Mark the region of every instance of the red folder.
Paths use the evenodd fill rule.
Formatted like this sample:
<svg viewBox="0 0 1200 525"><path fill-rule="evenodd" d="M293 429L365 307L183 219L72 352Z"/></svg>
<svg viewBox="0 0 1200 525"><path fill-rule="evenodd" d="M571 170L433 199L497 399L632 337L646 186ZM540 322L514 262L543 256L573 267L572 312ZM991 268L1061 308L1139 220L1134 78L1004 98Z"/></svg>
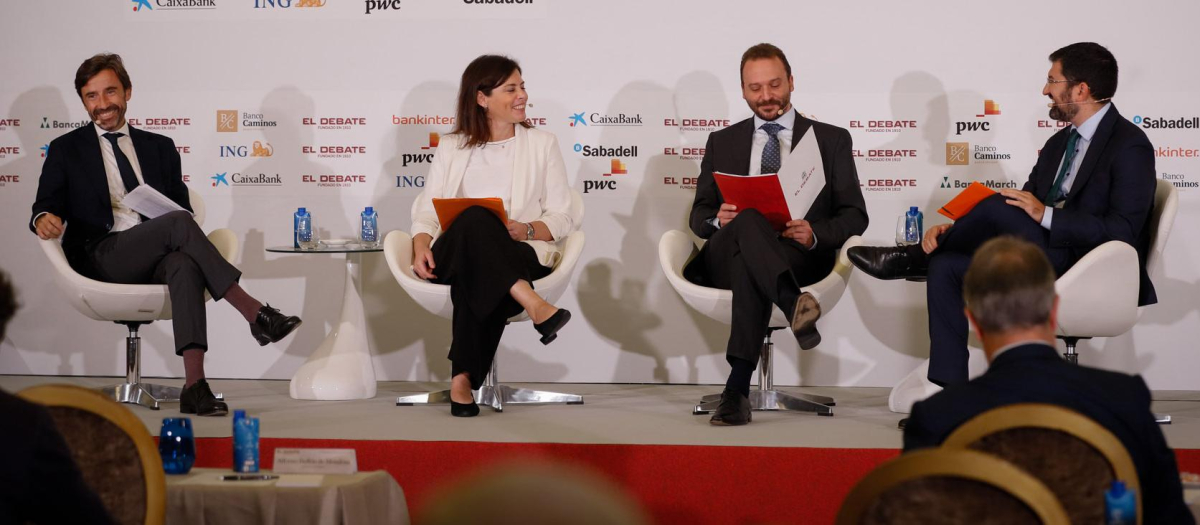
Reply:
<svg viewBox="0 0 1200 525"><path fill-rule="evenodd" d="M777 231L785 231L785 224L792 220L777 174L770 174L758 176L739 176L714 172L713 176L725 202L736 206L738 211L749 209L755 209L763 215Z"/></svg>
<svg viewBox="0 0 1200 525"><path fill-rule="evenodd" d="M938 210L939 213L953 220L957 220L964 216L982 200L996 193L995 191L978 182L972 182L967 188Z"/></svg>
<svg viewBox="0 0 1200 525"><path fill-rule="evenodd" d="M446 231L459 214L468 208L474 206L481 206L492 212L500 218L501 222L507 224L508 221L502 199L494 197L488 198L453 198L449 199L433 198L432 200L442 231Z"/></svg>

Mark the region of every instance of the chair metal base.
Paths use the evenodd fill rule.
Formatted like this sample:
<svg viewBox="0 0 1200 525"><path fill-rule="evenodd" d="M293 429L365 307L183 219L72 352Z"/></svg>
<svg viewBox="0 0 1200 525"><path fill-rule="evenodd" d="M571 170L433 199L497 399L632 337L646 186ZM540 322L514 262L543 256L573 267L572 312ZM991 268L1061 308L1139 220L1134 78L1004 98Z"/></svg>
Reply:
<svg viewBox="0 0 1200 525"><path fill-rule="evenodd" d="M182 388L146 383L122 383L103 387L100 391L118 402L139 405L154 410L160 409L160 403L179 403Z"/></svg>
<svg viewBox="0 0 1200 525"><path fill-rule="evenodd" d="M583 397L579 395L512 387L497 383L497 364L494 359L491 370L480 389L472 393L476 403L490 407L497 412L502 412L506 404L520 405L551 404L584 405ZM395 406L438 405L448 405L451 401L449 389L436 392L397 397Z"/></svg>
<svg viewBox="0 0 1200 525"><path fill-rule="evenodd" d="M749 399L752 411L787 411L812 412L824 416L833 416L833 399L825 396L805 394L793 394L775 390L765 390L757 389L750 392ZM701 403L695 406L693 415L707 414L716 411L720 401L720 394L704 395Z"/></svg>

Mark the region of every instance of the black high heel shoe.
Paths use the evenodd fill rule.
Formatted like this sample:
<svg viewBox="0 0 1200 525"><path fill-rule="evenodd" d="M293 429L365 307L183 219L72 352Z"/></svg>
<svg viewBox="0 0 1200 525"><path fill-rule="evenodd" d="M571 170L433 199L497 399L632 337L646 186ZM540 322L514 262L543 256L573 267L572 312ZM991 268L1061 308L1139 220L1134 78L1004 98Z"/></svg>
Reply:
<svg viewBox="0 0 1200 525"><path fill-rule="evenodd" d="M540 340L542 344L547 345L556 339L558 331L567 324L571 317L571 313L565 309L559 309L555 314L541 323L533 324L534 327L542 336Z"/></svg>
<svg viewBox="0 0 1200 525"><path fill-rule="evenodd" d="M468 404L458 403L451 400L451 415L455 417L474 417L478 415L480 411L478 404L473 401Z"/></svg>

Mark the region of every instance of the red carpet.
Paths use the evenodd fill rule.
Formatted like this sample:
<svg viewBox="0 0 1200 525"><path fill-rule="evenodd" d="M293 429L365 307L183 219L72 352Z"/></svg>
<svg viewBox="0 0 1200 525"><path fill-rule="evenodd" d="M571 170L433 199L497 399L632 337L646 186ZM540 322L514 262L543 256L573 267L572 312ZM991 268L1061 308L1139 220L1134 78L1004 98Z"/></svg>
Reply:
<svg viewBox="0 0 1200 525"><path fill-rule="evenodd" d="M260 464L271 467L275 447L355 448L360 470L387 470L404 488L411 515L417 520L433 491L489 463L524 458L545 458L589 466L629 491L650 513L657 524L673 524L832 523L842 500L855 483L874 467L898 454L896 449L834 449L650 445L618 445L285 439L262 439ZM199 438L197 442L198 467L229 468L233 462L230 438ZM1181 450L1177 452L1180 470L1200 473L1200 450Z"/></svg>

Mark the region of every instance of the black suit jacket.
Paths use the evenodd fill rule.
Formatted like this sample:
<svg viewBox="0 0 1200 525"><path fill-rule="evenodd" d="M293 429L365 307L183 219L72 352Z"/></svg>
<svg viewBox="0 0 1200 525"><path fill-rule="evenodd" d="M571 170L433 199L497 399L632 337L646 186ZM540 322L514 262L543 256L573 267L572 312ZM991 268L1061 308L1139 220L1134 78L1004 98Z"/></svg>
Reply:
<svg viewBox="0 0 1200 525"><path fill-rule="evenodd" d="M5 425L5 431L0 432L0 523L9 524L37 523L42 524L76 523L81 524L107 524L113 522L97 495L86 485L70 451L45 408L0 391L0 419Z"/></svg>
<svg viewBox="0 0 1200 525"><path fill-rule="evenodd" d="M817 144L822 156L826 185L803 218L811 223L817 242L813 252L818 259L831 265L837 252L849 237L863 233L868 225L866 208L852 155L852 140L849 132L845 129L808 119L797 113L792 138L792 149L810 129L817 131ZM734 175L745 175L750 171L754 121L752 117L709 135L702 163L694 201L690 216L690 227L697 236L707 239L718 230L709 221L714 218L724 200L713 178L713 171ZM689 264L684 273L686 278L694 282L703 282L702 269L695 264Z"/></svg>
<svg viewBox="0 0 1200 525"><path fill-rule="evenodd" d="M1069 263L1073 264L1089 251L1105 242L1116 240L1126 242L1137 249L1141 263L1139 305L1153 304L1158 300L1145 268L1151 237L1149 215L1153 207L1157 175L1155 169L1154 148L1142 130L1121 116L1113 104L1101 120L1071 187L1063 208L1054 210L1048 248L1062 250L1067 254ZM1046 142L1026 184L1023 189L1044 200L1052 187L1065 151L1069 135L1070 126L1056 133Z"/></svg>
<svg viewBox="0 0 1200 525"><path fill-rule="evenodd" d="M969 382L950 386L941 392L914 405L904 433L904 451L939 446L953 430L974 416L996 407L1020 403L1047 403L1065 407L1088 417L1112 432L1130 453L1137 470L1141 487L1145 523L1195 523L1184 501L1176 460L1150 410L1151 396L1146 384L1140 377L1070 364L1059 357L1052 346L1041 344L1030 344L1012 348L997 356L985 374Z"/></svg>
<svg viewBox="0 0 1200 525"><path fill-rule="evenodd" d="M95 124L90 124L67 133L52 141L43 166L29 227L36 232L32 219L42 212L52 213L63 219L67 226L62 241L64 251L73 268L86 276L95 277L85 252L89 244L108 234L114 223L107 180ZM172 140L164 136L130 127L129 134L134 146L144 182L186 209L191 210L187 188L182 180L180 156Z"/></svg>

